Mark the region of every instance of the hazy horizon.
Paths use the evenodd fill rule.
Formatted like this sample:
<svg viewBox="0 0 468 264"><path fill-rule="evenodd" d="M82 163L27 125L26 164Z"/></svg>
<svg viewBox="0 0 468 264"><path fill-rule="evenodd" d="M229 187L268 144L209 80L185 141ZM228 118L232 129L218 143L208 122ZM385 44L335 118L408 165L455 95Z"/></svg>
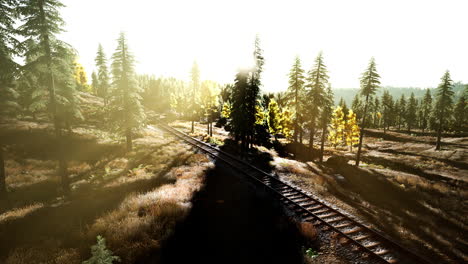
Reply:
<svg viewBox="0 0 468 264"><path fill-rule="evenodd" d="M118 32L123 31L127 32L130 48L137 61L136 69L138 73L159 76L169 76L187 80L194 60L199 64L202 78L224 83L232 82L237 68L247 64L252 54L255 35L259 34L265 58L265 68L263 76L263 90L268 91L278 91L287 89L289 71L296 55L301 56L303 68L308 71L319 51L323 51L332 86L338 88L358 88L360 76L371 57L375 57L383 86L410 87L436 87L445 70L450 70L453 80L468 83L468 50L466 44L468 37L465 33L464 7L468 5L460 1L352 1L326 1L320 2L291 1L287 6L275 1L229 1L221 3L217 1L188 1L150 2L135 0L131 6L120 0L115 1L66 0L62 12L67 31L59 37L76 48L80 56L79 60L90 77L93 68L98 44L102 44L109 59L115 49Z"/></svg>

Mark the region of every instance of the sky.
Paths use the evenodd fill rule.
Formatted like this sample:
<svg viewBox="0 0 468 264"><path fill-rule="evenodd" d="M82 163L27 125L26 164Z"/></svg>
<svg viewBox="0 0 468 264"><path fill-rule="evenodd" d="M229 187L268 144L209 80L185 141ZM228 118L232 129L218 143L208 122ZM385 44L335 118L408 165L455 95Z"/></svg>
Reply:
<svg viewBox="0 0 468 264"><path fill-rule="evenodd" d="M296 56L301 57L303 68L308 72L312 67L315 58L321 50L328 69L332 88L359 88L359 78L366 67L371 57L375 58L383 86L416 87L437 87L445 70L450 70L453 80L468 83L468 21L466 17L468 0L439 0L352 0L303 1L203 0L153 0L64 0L65 7L60 11L66 23L64 32L58 37L75 47L79 54L79 60L89 75L95 69L94 60L99 42L109 58L115 50L117 37L121 31L126 33L130 49L135 56L137 73L179 78L189 80L191 67L194 61L198 62L202 80L213 80L223 84L233 82L237 68L249 65L253 52L255 35L259 35L265 59L264 71L262 76L263 90L271 92L286 90L288 86L288 74Z"/></svg>

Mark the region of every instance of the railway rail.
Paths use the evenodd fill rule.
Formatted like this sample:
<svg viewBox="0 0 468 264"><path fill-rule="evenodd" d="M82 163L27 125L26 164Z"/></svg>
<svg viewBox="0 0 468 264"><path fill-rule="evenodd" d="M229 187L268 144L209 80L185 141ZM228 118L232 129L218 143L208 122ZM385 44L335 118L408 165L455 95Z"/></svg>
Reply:
<svg viewBox="0 0 468 264"><path fill-rule="evenodd" d="M315 198L299 189L292 186L280 180L275 176L263 171L256 167L237 157L190 136L167 125L162 123L157 123L160 127L213 157L224 162L240 173L246 175L255 182L260 184L275 196L288 208L292 211L304 221L313 222L316 227L327 230L331 230L336 233L346 241L345 243L351 246L361 254L362 258L374 260L369 262L387 263L399 263L403 264L416 263L430 264L432 262L409 250L381 233L366 226L354 220L350 217Z"/></svg>

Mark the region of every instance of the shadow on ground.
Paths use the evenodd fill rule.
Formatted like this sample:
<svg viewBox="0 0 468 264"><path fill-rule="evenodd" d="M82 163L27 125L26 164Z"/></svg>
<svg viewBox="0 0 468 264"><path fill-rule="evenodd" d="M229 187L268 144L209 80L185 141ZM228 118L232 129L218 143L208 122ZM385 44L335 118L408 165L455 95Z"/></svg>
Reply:
<svg viewBox="0 0 468 264"><path fill-rule="evenodd" d="M162 246L161 263L265 263L303 263L303 257L300 238L295 224L286 216L281 207L272 200L262 189L235 172L222 161L215 160L215 168L207 173L205 187L193 198L193 207L187 218L176 226L174 235ZM272 169L269 162L273 158L267 154L257 155L254 150L246 159L258 157L250 161L258 167L268 171ZM235 154L236 149L232 142L225 145L222 149Z"/></svg>

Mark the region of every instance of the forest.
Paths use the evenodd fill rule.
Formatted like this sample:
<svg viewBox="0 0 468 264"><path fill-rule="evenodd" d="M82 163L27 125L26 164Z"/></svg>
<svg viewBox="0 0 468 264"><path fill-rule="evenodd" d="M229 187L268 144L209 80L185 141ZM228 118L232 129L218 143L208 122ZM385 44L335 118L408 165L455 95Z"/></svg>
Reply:
<svg viewBox="0 0 468 264"><path fill-rule="evenodd" d="M264 84L264 70L268 63L260 33L251 39L252 66L237 69L229 83L200 78L204 69L194 59L191 68L185 69L189 79L138 73L131 40L124 31L115 36L115 50L106 50L97 40L89 39L96 47L93 68L85 68L79 61L80 43L66 43L59 38L66 26L60 11L65 7L61 0L0 0L0 263L181 263L187 261L198 263L362 263L461 263L468 261L467 214L468 83L452 79L450 69L440 73L439 82L424 88L383 86L378 57L372 57L361 71L359 88L333 87L325 53L320 51L310 56L314 64L307 69L299 55L289 61L288 86L272 93ZM283 191L300 189L302 196L324 205L310 208ZM359 231L341 229L351 225L335 218L338 213L359 226ZM377 241L361 242L371 237L365 232L376 232Z"/></svg>

